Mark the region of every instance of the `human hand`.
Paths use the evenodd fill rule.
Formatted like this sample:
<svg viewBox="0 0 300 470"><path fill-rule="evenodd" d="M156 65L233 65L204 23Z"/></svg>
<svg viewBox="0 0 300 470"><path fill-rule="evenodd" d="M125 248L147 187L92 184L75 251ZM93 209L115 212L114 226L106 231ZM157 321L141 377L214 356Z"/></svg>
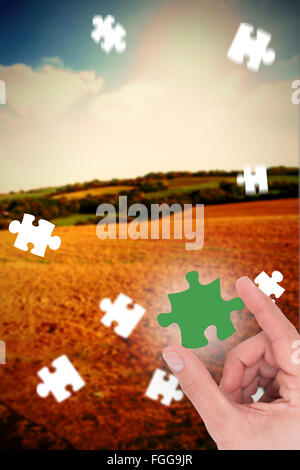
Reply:
<svg viewBox="0 0 300 470"><path fill-rule="evenodd" d="M300 339L298 332L271 299L255 286L249 278L243 277L236 282L236 289L249 311L253 313L262 330L259 334L248 339L233 348L227 355L220 387L219 388L202 362L188 349L174 345L168 346L163 352L163 356L174 374L178 379L183 391L193 404L205 423L207 430L220 449L262 449L300 449L300 364L294 364L291 359L293 342ZM259 401L254 404L251 397L256 391L259 385L266 391Z"/></svg>

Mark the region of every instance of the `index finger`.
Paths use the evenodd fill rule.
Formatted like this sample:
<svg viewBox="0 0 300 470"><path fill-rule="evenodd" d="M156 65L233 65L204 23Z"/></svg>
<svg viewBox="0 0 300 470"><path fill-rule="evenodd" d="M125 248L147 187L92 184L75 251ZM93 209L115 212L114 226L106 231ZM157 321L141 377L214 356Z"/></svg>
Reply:
<svg viewBox="0 0 300 470"><path fill-rule="evenodd" d="M242 277L236 281L236 289L238 293L251 313L253 313L259 325L265 333L269 340L273 343L284 339L290 341L292 341L299 338L299 334L293 325L285 316L272 300L272 299L267 296L247 277Z"/></svg>

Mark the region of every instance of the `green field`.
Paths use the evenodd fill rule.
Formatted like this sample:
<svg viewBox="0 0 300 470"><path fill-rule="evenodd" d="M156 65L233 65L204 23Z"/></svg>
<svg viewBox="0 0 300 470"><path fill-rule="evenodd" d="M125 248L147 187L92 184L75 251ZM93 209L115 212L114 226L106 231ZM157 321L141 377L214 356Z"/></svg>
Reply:
<svg viewBox="0 0 300 470"><path fill-rule="evenodd" d="M69 216L57 218L52 220L53 223L57 226L70 226L78 224L80 222L86 222L84 223L91 221L91 223L100 217L96 217L95 214L74 214Z"/></svg>
<svg viewBox="0 0 300 470"><path fill-rule="evenodd" d="M175 194L181 194L190 193L197 190L218 188L220 181L226 181L232 183L236 183L236 177L228 176L184 176L167 180L165 177L162 181L167 187L166 189L145 193L146 198L150 199L154 197L163 198ZM70 200L83 198L90 194L91 196L117 194L121 191L129 191L135 187L122 185L122 180L120 184L115 186L101 186L98 188L93 188L72 192L67 192L56 195L57 187L50 187L27 191L13 192L4 194L0 194L0 200L16 200L26 198L32 198L36 199L46 197L50 195L54 198L60 198L65 197ZM299 178L297 174L291 175L281 174L283 175L269 175L268 178L269 183L276 182L297 183Z"/></svg>
<svg viewBox="0 0 300 470"><path fill-rule="evenodd" d="M0 194L0 200L16 200L30 197L31 198L40 198L49 196L51 194L56 191L56 187L51 187L47 188L43 188L35 190L15 192Z"/></svg>
<svg viewBox="0 0 300 470"><path fill-rule="evenodd" d="M209 189L218 188L220 181L226 181L230 183L236 183L236 177L221 177L189 177L175 178L169 182L164 180L164 184L168 184L168 189L163 190L154 192L147 193L146 198L150 199L154 197L164 198L165 197L178 194L187 194L192 192L201 190L205 189ZM275 182L296 183L298 182L298 175L270 175L268 178L269 183ZM275 194L279 192L276 189L271 191Z"/></svg>

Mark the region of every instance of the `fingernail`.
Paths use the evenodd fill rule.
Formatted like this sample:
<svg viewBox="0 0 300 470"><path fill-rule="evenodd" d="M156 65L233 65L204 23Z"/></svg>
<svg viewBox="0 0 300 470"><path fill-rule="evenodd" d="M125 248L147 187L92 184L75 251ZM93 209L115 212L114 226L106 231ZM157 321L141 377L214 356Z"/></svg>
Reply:
<svg viewBox="0 0 300 470"><path fill-rule="evenodd" d="M246 276L242 276L243 279L246 279L252 282L253 282L249 277L245 275Z"/></svg>
<svg viewBox="0 0 300 470"><path fill-rule="evenodd" d="M219 388L222 388L223 380L223 375L222 377L219 384Z"/></svg>
<svg viewBox="0 0 300 470"><path fill-rule="evenodd" d="M164 359L170 368L176 372L180 372L183 368L184 367L184 363L182 358L178 353L174 352L167 352L169 353L164 353L162 354Z"/></svg>

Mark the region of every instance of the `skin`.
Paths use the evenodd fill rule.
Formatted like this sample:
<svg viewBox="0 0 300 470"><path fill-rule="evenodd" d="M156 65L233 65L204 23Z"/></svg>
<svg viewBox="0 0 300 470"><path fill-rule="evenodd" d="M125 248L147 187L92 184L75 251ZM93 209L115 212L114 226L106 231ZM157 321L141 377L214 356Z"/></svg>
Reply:
<svg viewBox="0 0 300 470"><path fill-rule="evenodd" d="M298 332L271 299L255 286L249 278L243 277L236 282L236 289L249 311L253 313L262 331L258 334L244 341L231 350L226 357L221 384L217 385L204 365L190 350L177 345L168 346L162 353L173 374L178 378L182 390L192 403L203 420L207 430L219 449L228 450L253 450L300 449L300 364L294 364L291 358L294 351L292 347L293 342L300 339ZM264 388L265 393L258 402L254 403L251 397L256 391L258 385Z"/></svg>

